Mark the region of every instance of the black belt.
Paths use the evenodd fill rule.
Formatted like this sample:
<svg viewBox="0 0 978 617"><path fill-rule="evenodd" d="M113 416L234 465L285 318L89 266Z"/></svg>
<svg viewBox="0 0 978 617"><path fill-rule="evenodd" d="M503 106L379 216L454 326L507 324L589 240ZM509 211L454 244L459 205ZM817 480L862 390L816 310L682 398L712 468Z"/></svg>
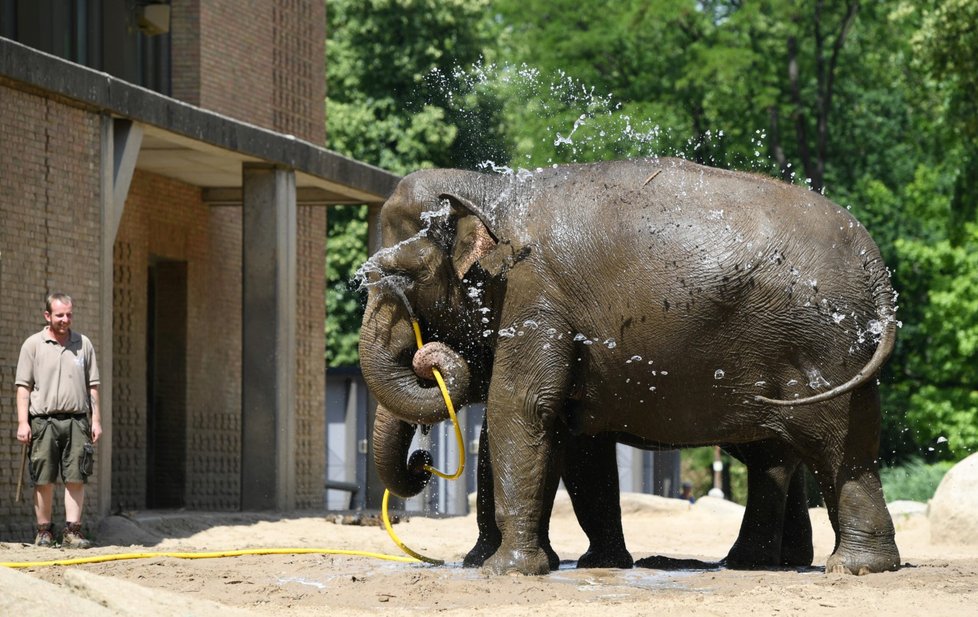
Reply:
<svg viewBox="0 0 978 617"><path fill-rule="evenodd" d="M42 414L35 417L48 418L58 420L66 420L68 419L85 417L87 415L86 412L81 412L77 413L58 413Z"/></svg>

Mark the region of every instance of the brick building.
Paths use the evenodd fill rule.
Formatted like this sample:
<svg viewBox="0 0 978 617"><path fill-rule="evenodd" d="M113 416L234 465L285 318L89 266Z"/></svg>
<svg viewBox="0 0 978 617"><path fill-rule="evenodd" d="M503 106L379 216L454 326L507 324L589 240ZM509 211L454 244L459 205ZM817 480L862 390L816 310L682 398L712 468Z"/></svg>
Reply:
<svg viewBox="0 0 978 617"><path fill-rule="evenodd" d="M22 540L32 535L33 518L29 486L21 503L14 502L22 448L16 440L15 369L22 340L43 325L43 298L49 291L64 290L75 298L75 328L91 337L98 354L105 433L97 448L97 473L86 494L87 523L115 510L179 507L224 510L322 507L325 477L324 269L327 205L342 203L381 203L397 181L396 176L325 150L325 3L320 0L72 0L0 0L0 540ZM59 490L54 521L63 517Z"/></svg>

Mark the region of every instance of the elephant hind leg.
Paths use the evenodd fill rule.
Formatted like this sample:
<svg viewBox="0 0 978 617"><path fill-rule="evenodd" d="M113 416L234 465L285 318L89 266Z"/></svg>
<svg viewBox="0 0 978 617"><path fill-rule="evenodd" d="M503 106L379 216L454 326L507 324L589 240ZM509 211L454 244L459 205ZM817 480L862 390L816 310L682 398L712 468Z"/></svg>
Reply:
<svg viewBox="0 0 978 617"><path fill-rule="evenodd" d="M806 456L818 481L836 533L836 547L826 564L826 573L862 574L896 570L900 568L900 556L895 541L895 530L884 499L879 475L878 462L880 419L879 395L875 384L868 384L848 395L826 404L836 406L848 431L840 435L838 424L823 427L823 442L807 449ZM828 414L819 417L834 417Z"/></svg>
<svg viewBox="0 0 978 617"><path fill-rule="evenodd" d="M463 567L481 567L498 549L501 543L501 533L496 523L495 516L495 504L493 490L493 473L489 450L487 417L484 413L480 436L477 475L476 514L479 535L476 544L466 555L463 560Z"/></svg>

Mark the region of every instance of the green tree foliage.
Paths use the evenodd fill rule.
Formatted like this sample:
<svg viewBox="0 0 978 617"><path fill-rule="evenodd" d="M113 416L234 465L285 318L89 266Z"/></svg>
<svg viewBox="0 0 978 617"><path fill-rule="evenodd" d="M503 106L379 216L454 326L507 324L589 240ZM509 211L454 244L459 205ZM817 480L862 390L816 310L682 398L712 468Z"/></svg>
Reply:
<svg viewBox="0 0 978 617"><path fill-rule="evenodd" d="M328 3L327 80L328 86L327 115L329 148L401 175L426 166L472 167L501 148L494 132L494 107L491 101L454 102L450 97L459 90L456 67L470 65L478 60L487 42L488 30L483 20L488 0L332 0ZM357 343L363 300L349 283L356 269L367 257L367 209L353 206L330 209L328 226L326 354L329 366L353 365L358 362Z"/></svg>
<svg viewBox="0 0 978 617"><path fill-rule="evenodd" d="M327 318L326 327L326 349L329 366L352 366L358 363L359 328L362 315L361 298L350 282L352 275L367 256L366 240L368 231L367 208L363 206L335 206L329 210L327 222L327 253L326 272L327 282L326 305Z"/></svg>

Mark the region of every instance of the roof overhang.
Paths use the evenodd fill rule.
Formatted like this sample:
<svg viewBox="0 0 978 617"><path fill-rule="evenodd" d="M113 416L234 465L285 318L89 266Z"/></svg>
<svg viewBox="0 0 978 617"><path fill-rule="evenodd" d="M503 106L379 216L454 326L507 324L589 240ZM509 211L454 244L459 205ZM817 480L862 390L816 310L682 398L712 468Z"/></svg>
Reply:
<svg viewBox="0 0 978 617"><path fill-rule="evenodd" d="M0 37L0 80L16 87L59 98L67 103L134 122L144 131L136 168L179 180L202 188L204 201L214 204L241 204L242 163L253 162L277 165L295 170L298 203L322 205L383 202L399 180L399 176L302 140L199 108Z"/></svg>

